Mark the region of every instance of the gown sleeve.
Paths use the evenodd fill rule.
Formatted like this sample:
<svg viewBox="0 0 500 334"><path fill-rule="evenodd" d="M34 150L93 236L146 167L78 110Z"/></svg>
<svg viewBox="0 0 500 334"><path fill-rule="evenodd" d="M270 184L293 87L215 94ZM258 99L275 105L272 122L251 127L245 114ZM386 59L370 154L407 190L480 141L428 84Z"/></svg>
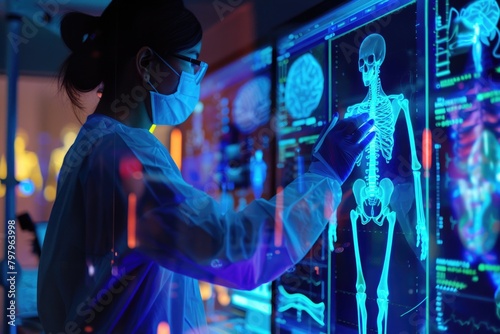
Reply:
<svg viewBox="0 0 500 334"><path fill-rule="evenodd" d="M127 252L138 253L175 272L216 284L239 289L252 289L276 278L303 258L335 215L341 196L341 189L338 181L311 173L306 173L292 182L270 200L258 199L239 212L222 210L218 202L207 194L187 184L166 151L167 157L162 157L162 150L153 148L147 150L133 147L119 136L115 136L111 151L101 153L101 159L92 159L88 165L89 174L82 180L88 189L113 188L121 196L114 196L114 201L127 201L121 210L127 210L126 222L118 225L127 230L122 233L127 239ZM86 210L91 215L102 210L91 207ZM107 200L102 198L101 203L95 201L93 205L99 207Z"/></svg>

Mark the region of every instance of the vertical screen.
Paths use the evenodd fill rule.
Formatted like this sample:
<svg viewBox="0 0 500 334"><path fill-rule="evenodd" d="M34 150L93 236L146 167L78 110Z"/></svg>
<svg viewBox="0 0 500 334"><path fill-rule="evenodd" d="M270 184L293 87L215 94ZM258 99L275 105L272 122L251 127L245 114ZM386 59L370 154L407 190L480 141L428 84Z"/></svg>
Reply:
<svg viewBox="0 0 500 334"><path fill-rule="evenodd" d="M184 139L182 171L184 179L195 187L205 191L220 202L222 213L231 210L239 211L256 198L270 198L274 191L274 176L271 172L274 161L274 135L270 128L272 79L271 75L272 55L272 47L263 47L209 74L202 82L201 99L192 116L181 127ZM250 333L269 333L271 326L271 284L266 284L252 291L242 291L200 282L200 287L206 310L210 327L217 331L232 331Z"/></svg>
<svg viewBox="0 0 500 334"><path fill-rule="evenodd" d="M345 28L335 37L330 40L334 109L345 117L367 114L375 121L374 129L376 136L358 159L353 172L343 185L343 200L338 210L335 275L336 283L337 324L362 333L395 329L408 333L420 333L425 330L426 272L427 240L422 244L423 239L428 235L425 213L424 178L422 164L422 136L425 125L425 109L420 101L424 99L424 74L419 67L419 62L423 57L424 36L420 28L417 4L413 2L400 3L387 11L371 9L371 21L357 26L349 25L347 19L337 24Z"/></svg>
<svg viewBox="0 0 500 334"><path fill-rule="evenodd" d="M330 122L337 111L341 118L367 113L375 120L376 137L358 160L351 175L342 186L343 198L337 212L337 224L330 224L303 260L278 280L276 286L276 327L283 333L362 333L396 329L404 333L419 333L425 330L427 290L426 285L427 231L424 171L422 167L422 136L425 126L424 23L423 9L413 1L372 1L350 3L336 9L281 39L277 46L277 86L278 146L277 183L284 186L309 168L312 148L324 126ZM336 236L336 241L330 244L329 235ZM426 241L417 245L420 234Z"/></svg>
<svg viewBox="0 0 500 334"><path fill-rule="evenodd" d="M431 193L432 211L435 223L432 230L433 244L436 253L431 262L432 272L431 282L434 288L431 300L432 324L434 332L459 333L500 333L500 245L498 238L500 231L500 42L499 26L500 10L497 1L470 1L436 0L432 2L434 31L431 63L431 110L429 121L433 134L433 164L431 179L434 186Z"/></svg>
<svg viewBox="0 0 500 334"><path fill-rule="evenodd" d="M312 147L323 127L328 123L330 116L328 109L329 92L328 75L328 58L327 45L321 31L313 26L308 26L278 43L277 76L277 142L278 146L277 177L277 184L283 187L305 172L310 164ZM279 332L290 333L328 333L333 313L330 302L332 293L329 276L329 264L331 257L326 246L327 233L323 233L305 258L276 281L276 327ZM304 35L311 37L304 39Z"/></svg>

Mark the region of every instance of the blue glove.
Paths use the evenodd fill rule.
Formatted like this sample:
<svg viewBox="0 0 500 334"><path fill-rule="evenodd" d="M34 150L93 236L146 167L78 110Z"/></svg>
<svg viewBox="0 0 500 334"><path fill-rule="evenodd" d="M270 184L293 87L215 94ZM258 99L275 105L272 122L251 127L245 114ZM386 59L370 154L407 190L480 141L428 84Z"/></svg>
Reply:
<svg viewBox="0 0 500 334"><path fill-rule="evenodd" d="M368 120L368 113L361 114L338 121L339 116L337 112L329 126L324 128L317 141L313 149L313 153L312 162L308 171L314 173L335 179L341 184L344 182L351 173L358 157L377 134L373 131L370 131L374 124L374 120Z"/></svg>

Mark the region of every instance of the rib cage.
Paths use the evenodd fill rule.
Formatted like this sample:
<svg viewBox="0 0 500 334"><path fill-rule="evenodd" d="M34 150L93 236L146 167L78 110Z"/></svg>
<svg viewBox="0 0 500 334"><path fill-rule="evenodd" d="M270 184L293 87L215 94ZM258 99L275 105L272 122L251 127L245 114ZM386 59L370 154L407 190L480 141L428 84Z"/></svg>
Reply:
<svg viewBox="0 0 500 334"><path fill-rule="evenodd" d="M392 151L394 143L394 116L391 103L387 97L377 97L374 104L370 102L370 115L375 121L376 137L365 150L365 157L367 161L365 173L365 180L368 186L367 190L368 200L370 205L375 205L378 200L378 189L380 176L379 163L380 154L384 157L387 163L392 157Z"/></svg>

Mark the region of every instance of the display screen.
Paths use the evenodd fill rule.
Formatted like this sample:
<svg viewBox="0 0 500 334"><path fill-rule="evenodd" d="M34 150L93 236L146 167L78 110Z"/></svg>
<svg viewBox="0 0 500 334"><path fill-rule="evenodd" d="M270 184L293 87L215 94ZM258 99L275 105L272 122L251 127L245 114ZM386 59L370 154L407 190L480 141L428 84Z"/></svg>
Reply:
<svg viewBox="0 0 500 334"><path fill-rule="evenodd" d="M498 240L500 229L500 42L499 26L500 10L497 1L470 1L436 0L432 2L433 46L430 60L431 74L429 123L433 134L433 161L430 179L431 188L432 244L435 254L431 263L431 283L434 288L431 297L432 332L457 333L500 333L500 244Z"/></svg>
<svg viewBox="0 0 500 334"><path fill-rule="evenodd" d="M280 40L277 46L277 86L278 146L277 183L284 186L309 168L312 148L324 126L329 123L336 111L343 118L367 112L375 121L376 137L358 160L353 172L342 186L343 196L337 211L337 225L330 223L306 257L294 268L282 276L276 283L276 326L282 333L363 333L397 329L403 332L416 333L426 329L426 278L427 238L417 246L418 233L427 236L425 214L425 184L421 166L422 152L422 136L425 126L425 90L424 71L419 64L424 58L425 33L422 10L414 1L370 1L345 4ZM329 235L337 237L336 242L329 243Z"/></svg>
<svg viewBox="0 0 500 334"><path fill-rule="evenodd" d="M375 120L376 137L358 159L352 173L342 186L342 201L337 210L336 221L329 223L304 259L277 279L274 286L273 325L276 333L362 333L375 332L420 333L500 333L500 182L500 8L497 1L431 0L350 1L277 39L275 72L271 72L272 49L264 48L211 74L203 81L202 102L188 122L184 132L185 137L183 173L186 180L220 200L223 210L242 208L254 198L268 198L307 170L311 162L311 152L320 132L338 112L340 119L365 113ZM236 331L269 333L271 308L269 284L251 292L232 291L211 286L207 309L218 320L223 313L239 316L244 321L231 324ZM276 113L271 116L271 95L275 100Z"/></svg>
<svg viewBox="0 0 500 334"><path fill-rule="evenodd" d="M338 219L335 268L337 315L337 325L355 328L361 333L367 331L382 332L393 329L409 333L425 333L426 309L426 260L428 255L427 224L425 217L424 175L422 165L422 137L425 126L425 110L423 102L425 96L424 73L419 66L419 62L424 56L425 33L421 28L419 11L416 2L393 2L400 7L379 14L376 8L371 12L372 21L356 26L347 24L344 32L330 40L333 68L334 109L345 117L367 113L375 122L374 129L376 137L359 157L353 172L343 185L343 200L338 210Z"/></svg>
<svg viewBox="0 0 500 334"><path fill-rule="evenodd" d="M202 82L201 99L192 116L182 125L183 143L182 175L187 182L211 195L220 202L222 213L231 210L239 211L256 198L270 198L275 191L273 169L275 150L274 136L271 129L272 47L264 47L209 74ZM271 282L251 291L242 291L201 283L201 294L205 302L209 325L213 328L250 333L269 333L271 326Z"/></svg>
<svg viewBox="0 0 500 334"><path fill-rule="evenodd" d="M322 129L328 122L331 116L328 107L330 89L328 79L329 74L327 46L323 38L303 38L304 35L314 36L316 32L314 28L293 34L278 44L277 53L277 143L278 147L277 178L278 186L284 187L298 176L304 173L310 164L312 147ZM329 268L331 257L326 247L327 234L323 233L305 258L278 279L275 286L275 326L278 333L328 333L334 314L331 301L332 289Z"/></svg>

